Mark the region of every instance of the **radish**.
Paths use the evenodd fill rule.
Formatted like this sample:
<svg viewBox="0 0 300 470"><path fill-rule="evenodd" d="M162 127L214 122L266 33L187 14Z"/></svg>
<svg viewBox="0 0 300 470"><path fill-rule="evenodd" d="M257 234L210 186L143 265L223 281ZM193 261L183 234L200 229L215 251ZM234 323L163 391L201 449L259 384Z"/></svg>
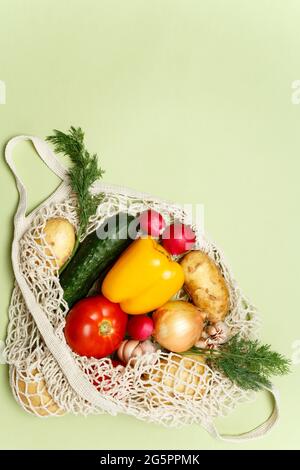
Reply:
<svg viewBox="0 0 300 470"><path fill-rule="evenodd" d="M151 236L157 238L160 236L166 225L163 217L160 213L154 210L150 209L149 210L142 212L139 217L140 228L143 233Z"/></svg>
<svg viewBox="0 0 300 470"><path fill-rule="evenodd" d="M191 227L180 223L174 223L168 227L164 232L162 238L162 242L163 246L170 254L174 255L178 255L190 250L193 249L195 243L196 237L194 232Z"/></svg>
<svg viewBox="0 0 300 470"><path fill-rule="evenodd" d="M144 341L150 337L152 333L154 328L154 324L152 318L145 315L138 315L129 317L127 329L129 335L132 339L140 341Z"/></svg>

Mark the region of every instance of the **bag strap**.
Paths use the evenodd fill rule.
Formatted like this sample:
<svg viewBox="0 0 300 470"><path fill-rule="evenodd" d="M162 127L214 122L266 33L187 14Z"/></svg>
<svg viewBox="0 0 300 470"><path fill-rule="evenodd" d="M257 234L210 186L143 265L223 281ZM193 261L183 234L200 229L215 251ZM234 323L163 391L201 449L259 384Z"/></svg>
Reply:
<svg viewBox="0 0 300 470"><path fill-rule="evenodd" d="M10 140L7 145L5 151L5 158L15 177L19 194L19 204L14 219L15 230L12 246L12 262L15 278L22 293L26 304L49 350L58 363L71 386L81 397L111 414L116 414L119 410L116 404L106 398L102 397L92 384L88 380L76 362L71 351L65 342L60 340L54 332L52 325L30 289L22 272L19 265L20 239L26 226L27 194L26 187L18 175L12 156L14 147L20 142L30 140L33 144L39 156L54 173L62 179L66 177L67 171L60 163L46 143L37 137L27 136L18 136Z"/></svg>
<svg viewBox="0 0 300 470"><path fill-rule="evenodd" d="M7 143L5 150L5 159L15 177L19 195L19 203L17 211L15 215L15 222L21 219L26 219L27 199L27 192L24 184L17 171L13 158L13 150L18 143L26 141L32 141L38 155L43 161L52 171L56 175L63 181L67 175L67 169L63 166L50 148L46 143L46 142L39 138L34 136L21 135L13 138Z"/></svg>
<svg viewBox="0 0 300 470"><path fill-rule="evenodd" d="M272 399L272 411L269 417L262 423L256 427L249 431L242 433L234 435L235 434L220 434L213 422L207 423L204 428L215 438L222 441L235 443L239 443L249 441L258 438L262 437L269 433L272 428L278 423L279 417L279 404L280 398L278 390L274 386L265 389L270 395Z"/></svg>

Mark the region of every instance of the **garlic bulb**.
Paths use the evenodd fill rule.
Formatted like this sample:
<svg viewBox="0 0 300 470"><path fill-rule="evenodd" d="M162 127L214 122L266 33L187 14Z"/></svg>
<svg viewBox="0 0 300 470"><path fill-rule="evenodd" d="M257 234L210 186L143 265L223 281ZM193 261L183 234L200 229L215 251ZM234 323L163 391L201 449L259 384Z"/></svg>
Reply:
<svg viewBox="0 0 300 470"><path fill-rule="evenodd" d="M209 325L204 329L200 338L195 344L196 347L204 349L205 348L215 348L219 345L225 343L229 340L230 336L229 329L227 325L224 322L220 321L212 325Z"/></svg>
<svg viewBox="0 0 300 470"><path fill-rule="evenodd" d="M128 363L131 358L141 356L145 354L149 354L155 352L156 348L154 344L149 340L141 342L136 340L124 340L119 347L117 353L120 360L125 363Z"/></svg>
<svg viewBox="0 0 300 470"><path fill-rule="evenodd" d="M207 331L210 341L216 342L218 344L222 344L229 340L229 329L227 325L223 322L221 321L219 322L218 322L213 325L208 326Z"/></svg>

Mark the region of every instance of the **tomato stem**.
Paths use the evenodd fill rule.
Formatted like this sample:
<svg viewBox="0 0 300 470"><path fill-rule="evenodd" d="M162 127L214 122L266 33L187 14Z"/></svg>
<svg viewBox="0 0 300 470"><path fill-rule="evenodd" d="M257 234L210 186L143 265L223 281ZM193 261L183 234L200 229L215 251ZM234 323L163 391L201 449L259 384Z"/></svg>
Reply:
<svg viewBox="0 0 300 470"><path fill-rule="evenodd" d="M112 330L112 326L111 322L107 320L103 320L99 325L99 334L103 336L105 336L111 334Z"/></svg>

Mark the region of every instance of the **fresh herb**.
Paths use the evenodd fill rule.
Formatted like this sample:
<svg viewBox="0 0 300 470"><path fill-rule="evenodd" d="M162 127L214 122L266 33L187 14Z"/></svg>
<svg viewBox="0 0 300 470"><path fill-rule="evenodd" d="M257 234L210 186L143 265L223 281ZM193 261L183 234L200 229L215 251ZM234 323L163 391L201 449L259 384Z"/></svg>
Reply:
<svg viewBox="0 0 300 470"><path fill-rule="evenodd" d="M233 382L244 389L257 390L271 386L270 377L273 375L283 375L289 372L290 361L280 354L271 350L270 345L266 344L261 345L257 340L251 340L242 338L236 335L217 349L202 349L194 347L184 354L199 354L205 357L210 365L222 372Z"/></svg>
<svg viewBox="0 0 300 470"><path fill-rule="evenodd" d="M58 130L54 130L54 135L47 137L47 140L53 144L55 151L69 157L73 165L69 171L70 182L72 189L76 195L78 203L78 212L79 226L77 234L77 238L73 253L77 250L81 237L85 234L90 217L94 215L102 198L102 194L96 195L92 195L90 191L91 187L96 180L102 177L104 172L98 165L97 154L90 154L85 146L84 139L84 133L80 127L76 128L72 126L67 133L62 132ZM64 270L68 262L63 267Z"/></svg>

